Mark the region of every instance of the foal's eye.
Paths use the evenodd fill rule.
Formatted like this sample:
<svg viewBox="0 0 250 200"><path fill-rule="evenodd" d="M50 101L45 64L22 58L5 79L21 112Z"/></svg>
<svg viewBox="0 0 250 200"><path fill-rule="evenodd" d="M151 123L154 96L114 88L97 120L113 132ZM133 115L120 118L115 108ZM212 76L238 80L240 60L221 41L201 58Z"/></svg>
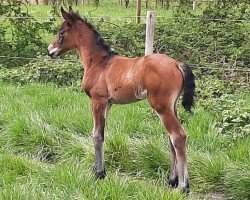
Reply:
<svg viewBox="0 0 250 200"><path fill-rule="evenodd" d="M60 32L59 35L60 36L62 37L64 33L62 32Z"/></svg>

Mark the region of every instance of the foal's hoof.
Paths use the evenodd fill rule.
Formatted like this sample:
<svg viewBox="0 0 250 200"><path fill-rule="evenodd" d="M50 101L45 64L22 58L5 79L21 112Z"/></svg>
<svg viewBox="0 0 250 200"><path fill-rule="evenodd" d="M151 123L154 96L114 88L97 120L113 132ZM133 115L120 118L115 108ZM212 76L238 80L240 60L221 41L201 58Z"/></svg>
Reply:
<svg viewBox="0 0 250 200"><path fill-rule="evenodd" d="M93 166L93 170L96 178L99 179L104 179L106 176L106 170L105 169L102 171L96 171L98 170L94 167Z"/></svg>
<svg viewBox="0 0 250 200"><path fill-rule="evenodd" d="M169 179L168 182L168 187L171 188L177 188L177 189L182 191L183 193L188 194L190 193L190 189L189 184L188 182L185 187L178 187L178 182L179 184L178 177L177 177L173 179Z"/></svg>
<svg viewBox="0 0 250 200"><path fill-rule="evenodd" d="M178 177L177 177L173 179L169 179L168 182L168 187L173 188L177 188L178 186Z"/></svg>
<svg viewBox="0 0 250 200"><path fill-rule="evenodd" d="M187 196L190 192L190 189L189 184L188 182L186 186L182 188L183 193L187 194Z"/></svg>
<svg viewBox="0 0 250 200"><path fill-rule="evenodd" d="M100 179L104 179L106 176L106 171L104 170L105 171L95 172L95 174L96 178Z"/></svg>

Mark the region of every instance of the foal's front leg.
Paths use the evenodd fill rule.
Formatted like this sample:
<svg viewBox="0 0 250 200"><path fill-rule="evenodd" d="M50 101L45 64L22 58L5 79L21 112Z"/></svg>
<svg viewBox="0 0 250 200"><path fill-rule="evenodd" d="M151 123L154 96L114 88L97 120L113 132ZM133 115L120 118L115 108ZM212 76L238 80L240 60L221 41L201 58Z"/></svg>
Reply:
<svg viewBox="0 0 250 200"><path fill-rule="evenodd" d="M95 174L97 178L103 179L106 175L106 173L104 163L104 149L103 151L104 136L105 120L108 107L108 101L106 100L92 100L92 109L94 122L93 135L93 139L95 152L94 171Z"/></svg>

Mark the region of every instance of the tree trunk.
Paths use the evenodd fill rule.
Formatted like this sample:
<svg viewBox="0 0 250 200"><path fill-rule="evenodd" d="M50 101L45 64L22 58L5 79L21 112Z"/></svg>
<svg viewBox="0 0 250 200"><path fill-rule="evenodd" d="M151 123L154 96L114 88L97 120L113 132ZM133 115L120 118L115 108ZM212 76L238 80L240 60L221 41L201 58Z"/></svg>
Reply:
<svg viewBox="0 0 250 200"><path fill-rule="evenodd" d="M166 0L165 8L168 10L170 6L170 0Z"/></svg>
<svg viewBox="0 0 250 200"><path fill-rule="evenodd" d="M99 5L99 0L95 0L94 3L95 1L95 6L98 7Z"/></svg>
<svg viewBox="0 0 250 200"><path fill-rule="evenodd" d="M149 0L146 0L145 3L146 9L148 9Z"/></svg>
<svg viewBox="0 0 250 200"><path fill-rule="evenodd" d="M189 0L179 0L179 4L181 8L187 9L188 8L190 3Z"/></svg>
<svg viewBox="0 0 250 200"><path fill-rule="evenodd" d="M125 7L128 8L129 2L129 0L125 0Z"/></svg>
<svg viewBox="0 0 250 200"><path fill-rule="evenodd" d="M136 13L136 23L139 24L140 23L141 9L141 0L137 0Z"/></svg>

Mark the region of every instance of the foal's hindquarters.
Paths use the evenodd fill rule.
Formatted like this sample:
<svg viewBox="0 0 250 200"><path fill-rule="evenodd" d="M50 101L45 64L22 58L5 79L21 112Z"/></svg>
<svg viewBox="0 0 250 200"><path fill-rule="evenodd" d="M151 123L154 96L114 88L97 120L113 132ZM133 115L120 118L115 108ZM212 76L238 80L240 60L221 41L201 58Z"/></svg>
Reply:
<svg viewBox="0 0 250 200"><path fill-rule="evenodd" d="M184 75L181 68L182 65L178 62L164 55L154 54L153 55L137 58L130 59L121 57L116 57L112 60L117 64L115 66L111 63L106 75L106 80L109 93L109 100L114 103L131 103L146 97L150 105L156 112L160 118L169 135L171 154L171 164L168 185L171 187L177 187L182 189L186 192L189 192L188 173L187 169L186 146L186 133L182 128L177 117L176 103L184 87Z"/></svg>
<svg viewBox="0 0 250 200"><path fill-rule="evenodd" d="M154 109L160 118L164 127L166 128L169 135L170 146L171 154L171 158L170 171L168 185L171 187L177 187L182 189L186 192L189 193L188 172L187 167L186 144L186 134L181 126L177 116L176 104L179 97L183 89L184 81L184 75L181 70L181 64L168 57L163 56L162 60L165 60L165 62L158 62L152 63L153 69L147 70L147 76L145 73L146 81L145 83L148 91L147 99L152 108Z"/></svg>

